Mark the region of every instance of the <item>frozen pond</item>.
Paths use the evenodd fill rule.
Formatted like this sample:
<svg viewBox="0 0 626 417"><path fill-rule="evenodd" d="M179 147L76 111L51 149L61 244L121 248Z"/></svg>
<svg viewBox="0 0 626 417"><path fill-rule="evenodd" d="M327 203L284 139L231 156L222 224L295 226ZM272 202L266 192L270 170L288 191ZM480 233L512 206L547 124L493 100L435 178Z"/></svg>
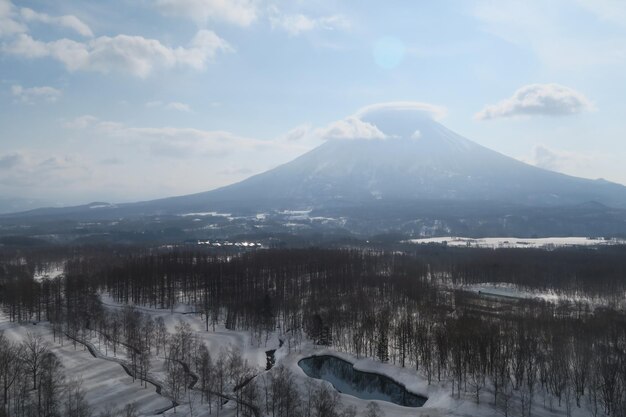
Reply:
<svg viewBox="0 0 626 417"><path fill-rule="evenodd" d="M410 392L403 386L384 375L356 370L351 363L331 355L315 356L302 359L298 363L308 377L329 381L337 391L366 400L381 400L408 407L421 407L428 399Z"/></svg>

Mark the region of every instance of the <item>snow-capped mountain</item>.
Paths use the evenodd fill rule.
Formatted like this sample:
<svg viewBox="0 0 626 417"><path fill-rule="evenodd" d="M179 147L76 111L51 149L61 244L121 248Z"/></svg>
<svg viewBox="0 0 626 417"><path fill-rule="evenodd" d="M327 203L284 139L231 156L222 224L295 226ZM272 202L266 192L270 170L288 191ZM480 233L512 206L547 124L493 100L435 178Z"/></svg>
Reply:
<svg viewBox="0 0 626 417"><path fill-rule="evenodd" d="M230 203L320 207L330 204L360 204L373 200L486 200L537 206L549 206L578 204L594 201L608 206L626 207L626 187L604 181L582 179L538 168L488 149L453 132L431 118L427 113L411 108L387 108L380 106L373 109L366 109L357 115L360 121L374 127L384 135L376 139L331 139L315 149L286 164L233 185L210 192L174 199L179 202L194 200L210 202Z"/></svg>
<svg viewBox="0 0 626 417"><path fill-rule="evenodd" d="M429 114L412 106L396 106L367 107L349 119L337 136L290 162L235 184L203 193L128 204L93 203L83 206L54 209L41 209L0 217L2 223L23 225L30 220L58 225L60 219L82 222L109 219L117 229L128 219L153 219L155 227L162 229L165 221L184 234L204 235L209 230L220 236L230 227L233 233L280 230L293 222L293 216L284 213L306 210L307 215L297 226L324 231L331 227L363 235L394 231L414 236L439 234L544 236L584 235L626 235L626 187L605 181L578 178L538 168L486 148L453 132L431 118ZM229 213L225 216L198 216L195 224L183 223L194 218L184 214L212 212Z"/></svg>

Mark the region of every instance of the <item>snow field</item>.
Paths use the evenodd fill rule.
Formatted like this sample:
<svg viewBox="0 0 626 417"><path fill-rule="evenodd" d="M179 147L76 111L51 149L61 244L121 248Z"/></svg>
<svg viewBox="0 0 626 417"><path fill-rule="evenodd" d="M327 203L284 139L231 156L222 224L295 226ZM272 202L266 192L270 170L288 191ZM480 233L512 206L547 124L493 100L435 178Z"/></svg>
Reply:
<svg viewBox="0 0 626 417"><path fill-rule="evenodd" d="M325 384L334 390L329 382L309 378L297 364L300 359L314 355L333 355L353 363L355 369L386 375L404 386L410 391L429 398L422 408L409 408L382 401L376 401L387 417L399 417L418 416L424 417L465 416L496 417L502 414L492 406L493 394L487 386L481 394L480 404L475 403L473 395L469 393L458 399L450 395L450 386L447 381L435 382L428 386L426 379L412 369L383 363L367 358L357 358L350 354L317 346L305 339L298 348L290 351L287 342L275 351L276 365L283 365L292 371L303 399L310 384ZM75 350L72 342L64 338L63 345L52 341L52 332L47 323L18 325L0 317L0 328L11 340L22 341L29 331L43 336L51 344L51 349L63 363L67 379L80 379L88 401L96 413L109 408L118 409L129 403L136 403L141 416L155 416L156 411L168 408L172 404L169 399L156 393L154 386L143 387L138 379L134 382L118 363L94 357L79 344ZM249 332L227 330L220 324L214 332L209 325L209 331L205 331L205 322L197 314L183 314L192 310L191 306L179 305L173 311L143 307L137 308L155 318L162 316L169 332L174 333L176 325L181 321L188 323L199 341L207 346L214 361L222 349L237 348L258 374L257 378L264 378L266 359L265 350L277 348L280 336L275 332L265 344L264 338L260 341L253 339ZM166 416L210 417L207 407L201 405L199 391L193 390L181 400L181 405L162 414ZM559 417L565 415L564 408L559 409L555 404L553 412L543 405L541 395L536 395L533 416L542 417ZM153 355L151 361L150 376L165 385L165 358ZM340 394L341 406L355 406L359 413L364 413L368 402L350 395ZM225 417L235 416L233 401L229 401L219 415ZM111 348L107 353L109 358L126 360L125 348L120 348L114 358ZM104 295L103 300L107 308L112 309L123 307ZM574 410L573 417L589 416L589 412L584 408ZM96 336L89 341L105 355L104 345L99 343ZM516 415L514 408L509 415Z"/></svg>
<svg viewBox="0 0 626 417"><path fill-rule="evenodd" d="M102 359L94 358L82 345L77 345L75 349L73 344L65 338L62 345L53 341L52 331L46 322L35 325L9 323L3 319L0 323L0 330L11 340L19 342L25 339L27 332L40 335L50 344L50 349L59 359L63 365L67 381L74 379L81 381L81 385L86 395L86 399L93 408L95 414L110 408L115 409L120 409L128 403L135 403L142 415L153 415L153 411L162 409L170 405L170 401L157 394L154 387L149 384L147 388L141 387L138 380L134 384L132 379L119 364Z"/></svg>
<svg viewBox="0 0 626 417"><path fill-rule="evenodd" d="M411 239L405 242L417 244L425 244L432 243L445 244L449 246L460 247L506 248L541 248L552 247L575 246L592 246L624 244L626 241L619 239L612 239L581 237L558 237L536 238L498 237L476 238L454 237L449 236L442 237Z"/></svg>

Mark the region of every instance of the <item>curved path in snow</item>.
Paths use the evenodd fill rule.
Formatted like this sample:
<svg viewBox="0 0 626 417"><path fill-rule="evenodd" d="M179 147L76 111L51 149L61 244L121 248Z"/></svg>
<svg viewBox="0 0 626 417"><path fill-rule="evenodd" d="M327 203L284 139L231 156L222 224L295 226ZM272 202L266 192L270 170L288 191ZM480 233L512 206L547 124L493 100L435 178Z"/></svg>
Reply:
<svg viewBox="0 0 626 417"><path fill-rule="evenodd" d="M257 406L231 396L213 391L210 391L210 393L218 397L228 401L229 400L240 404L250 409L256 417L261 417L260 411ZM190 368L188 364L180 360L176 361L183 367L184 371L189 377L192 380L188 388L194 390L198 390L193 387L198 382L199 378ZM252 380L256 375L251 378L247 380L239 387L235 387L235 391L240 388L244 386Z"/></svg>
<svg viewBox="0 0 626 417"><path fill-rule="evenodd" d="M211 391L211 394L228 401L232 401L240 404L245 407L249 408L256 417L261 417L261 413L258 407L252 404L229 395L222 393ZM200 378L193 372L188 364L180 360L176 361L182 366L185 373L191 381L187 389L198 391L195 386ZM151 313L159 311L175 314L185 315L194 314L200 314L203 312L195 311L181 312L168 309L153 308L133 305L135 309ZM234 391L241 389L255 378L258 374L251 377L238 386L234 388ZM100 303L104 306L114 308L123 308L123 305L106 303L100 299ZM157 392L161 395L161 386L158 382L149 380L149 382L157 387ZM126 364L119 360L115 359L115 361L121 364L129 375L132 376ZM174 404L170 407L155 414L162 414L166 411L174 407ZM133 346L122 343L120 343L128 348L137 350ZM283 340L279 340L279 348L284 344ZM175 403L170 397L165 397L171 400L173 404ZM107 334L102 334L106 337L109 338ZM106 356L102 359L108 359ZM195 333L201 333L197 331Z"/></svg>
<svg viewBox="0 0 626 417"><path fill-rule="evenodd" d="M105 360L119 364L127 374L135 379L139 379L154 386L156 389L156 393L171 401L172 405L163 409L155 410L152 414L161 414L179 405L178 403L168 396L163 393L163 389L162 384L150 377L142 378L134 374L131 368L126 361L118 358L112 358L101 353L91 342L83 340L73 336L66 332L65 335L70 339L86 347L93 357Z"/></svg>
<svg viewBox="0 0 626 417"><path fill-rule="evenodd" d="M86 347L93 357L105 360L119 364L130 377L142 380L152 385L156 388L156 393L171 401L172 405L162 409L156 410L151 414L159 415L163 414L171 409L180 405L170 397L163 393L163 387L160 382L150 377L143 378L134 374L131 367L127 362L121 359L107 356L102 353L89 341L82 340L65 332L65 335L70 339ZM211 391L211 394L215 395L220 398L238 403L250 409L256 417L261 417L260 410L255 405L228 395L222 393ZM179 360L177 362L182 366L184 371L188 376L191 381L187 389L197 390L194 388L199 378L191 369L188 364ZM246 381L240 388L252 380L254 377Z"/></svg>

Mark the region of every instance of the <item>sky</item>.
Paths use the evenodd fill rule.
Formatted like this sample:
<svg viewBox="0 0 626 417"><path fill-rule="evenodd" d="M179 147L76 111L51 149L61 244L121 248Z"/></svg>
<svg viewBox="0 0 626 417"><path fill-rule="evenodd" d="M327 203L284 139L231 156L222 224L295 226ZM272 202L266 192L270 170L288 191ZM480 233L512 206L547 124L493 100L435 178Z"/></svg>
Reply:
<svg viewBox="0 0 626 417"><path fill-rule="evenodd" d="M368 129L358 121L359 109L380 103L412 103L432 110L442 124L475 142L528 163L572 175L626 183L626 2L619 0L376 1L230 0L119 0L33 1L0 0L0 198L30 198L53 204L78 204L93 201L126 202L205 191L226 185L284 163L334 137L356 135Z"/></svg>

